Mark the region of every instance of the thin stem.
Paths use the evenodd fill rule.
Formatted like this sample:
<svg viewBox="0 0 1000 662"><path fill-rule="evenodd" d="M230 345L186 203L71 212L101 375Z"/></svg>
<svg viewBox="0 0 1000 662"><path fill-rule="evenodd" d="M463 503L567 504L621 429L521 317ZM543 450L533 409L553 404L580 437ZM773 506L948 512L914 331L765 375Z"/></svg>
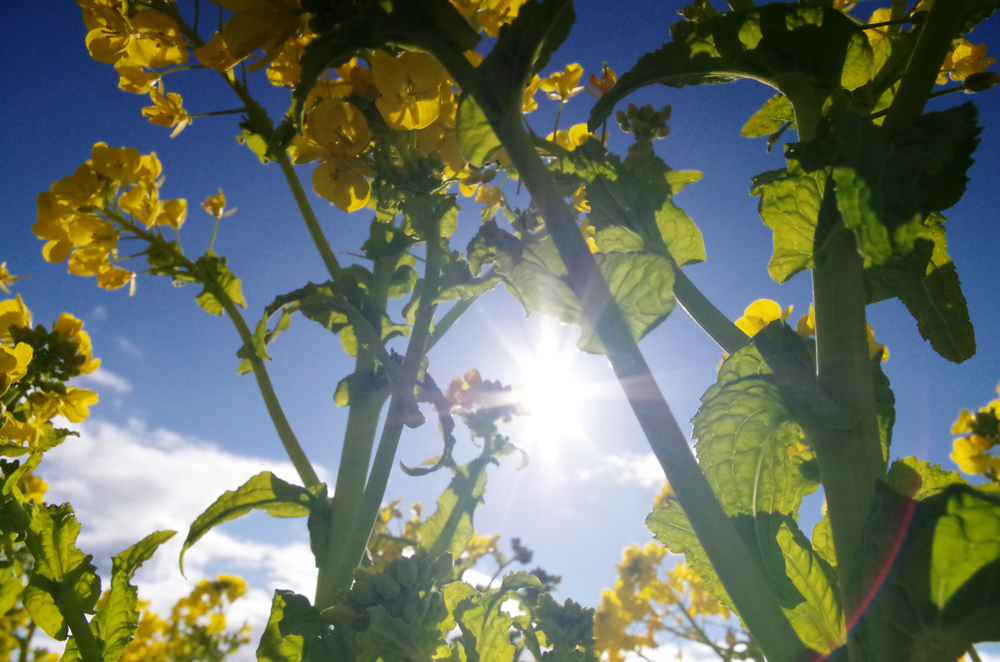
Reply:
<svg viewBox="0 0 1000 662"><path fill-rule="evenodd" d="M969 656L972 658L973 662L983 662L974 647L970 645L968 652Z"/></svg>
<svg viewBox="0 0 1000 662"><path fill-rule="evenodd" d="M692 318L725 352L732 353L749 342L749 337L705 297L697 287L689 280L680 267L675 264L674 269L675 274L674 293L678 302Z"/></svg>
<svg viewBox="0 0 1000 662"><path fill-rule="evenodd" d="M284 448L304 485L310 487L317 485L321 482L298 441L282 409L262 359L253 354L248 358L266 407ZM252 333L234 303L221 287L216 286L213 293L223 306L236 328L245 347L252 348Z"/></svg>
<svg viewBox="0 0 1000 662"><path fill-rule="evenodd" d="M221 219L221 215L215 217L215 221L210 241L208 245L207 252L212 252L214 245L214 241L216 240L217 234L220 224Z"/></svg>
<svg viewBox="0 0 1000 662"><path fill-rule="evenodd" d="M27 662L27 657L29 652L31 640L37 628L37 624L32 620L27 626L25 636L18 639L19 649L18 662Z"/></svg>
<svg viewBox="0 0 1000 662"><path fill-rule="evenodd" d="M238 114L246 112L246 108L238 108L234 109L219 111L214 111L199 113L195 113L189 115L192 117L203 117L221 115Z"/></svg>
<svg viewBox="0 0 1000 662"><path fill-rule="evenodd" d="M443 336L457 321L475 302L479 297L477 296L457 301L442 317L434 326L434 330L428 339L425 351L429 352Z"/></svg>
<svg viewBox="0 0 1000 662"><path fill-rule="evenodd" d="M808 653L783 613L775 595L739 537L688 446L687 441L662 394L575 221L575 214L568 208L550 172L540 158L522 124L519 106L514 109L514 100L498 101L489 81L481 80L461 54L442 47L433 52L463 89L471 92L487 117L540 212L566 266L571 283L588 321L598 333L621 385L653 451L671 483L705 552L747 625L773 662L788 662L804 658Z"/></svg>
<svg viewBox="0 0 1000 662"><path fill-rule="evenodd" d="M304 220L315 245L331 277L336 278L340 270L339 264L325 236L286 151L282 150L276 158L291 189L297 205Z"/></svg>

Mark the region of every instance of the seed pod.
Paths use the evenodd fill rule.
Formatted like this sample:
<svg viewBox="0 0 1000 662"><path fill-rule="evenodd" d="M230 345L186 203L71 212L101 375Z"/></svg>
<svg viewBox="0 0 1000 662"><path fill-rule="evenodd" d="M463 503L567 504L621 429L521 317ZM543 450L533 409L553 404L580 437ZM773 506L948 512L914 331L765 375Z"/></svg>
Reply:
<svg viewBox="0 0 1000 662"><path fill-rule="evenodd" d="M402 587L410 587L414 585L418 578L418 569L416 559L400 559L398 566L395 570L395 576L397 580Z"/></svg>
<svg viewBox="0 0 1000 662"><path fill-rule="evenodd" d="M322 611L320 615L324 621L338 627L344 627L348 626L360 616L353 608L346 605L336 605Z"/></svg>
<svg viewBox="0 0 1000 662"><path fill-rule="evenodd" d="M387 600L395 598L399 593L401 588L398 582L385 571L374 576L374 588L381 597Z"/></svg>
<svg viewBox="0 0 1000 662"><path fill-rule="evenodd" d="M351 597L353 602L362 607L366 607L376 602L378 597L376 593L374 579L373 575L360 569L355 569L354 574L355 580L351 590Z"/></svg>
<svg viewBox="0 0 1000 662"><path fill-rule="evenodd" d="M450 552L446 552L434 561L433 570L433 574L436 580L442 580L450 577L452 572L453 560L452 556Z"/></svg>

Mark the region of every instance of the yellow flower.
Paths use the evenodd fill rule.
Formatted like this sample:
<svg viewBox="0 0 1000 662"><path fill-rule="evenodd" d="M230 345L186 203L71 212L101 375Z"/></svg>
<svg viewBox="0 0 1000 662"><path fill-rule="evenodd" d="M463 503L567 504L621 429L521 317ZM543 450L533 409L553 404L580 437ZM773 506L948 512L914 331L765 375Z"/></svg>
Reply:
<svg viewBox="0 0 1000 662"><path fill-rule="evenodd" d="M582 91L584 88L578 85L584 71L581 65L574 63L567 65L564 71L554 73L540 81L540 88L547 93L550 98L565 101Z"/></svg>
<svg viewBox="0 0 1000 662"><path fill-rule="evenodd" d="M155 220L155 225L166 225L178 231L186 219L187 211L187 204L186 199L168 199L161 202L161 210Z"/></svg>
<svg viewBox="0 0 1000 662"><path fill-rule="evenodd" d="M360 155L372 140L368 124L360 110L352 104L337 98L326 98L308 113L306 125L307 134L315 143L332 154L348 157Z"/></svg>
<svg viewBox="0 0 1000 662"><path fill-rule="evenodd" d="M352 212L365 207L370 197L370 185L366 177L375 177L375 172L362 158L331 155L328 159L316 167L312 176L313 187L318 194L346 212Z"/></svg>
<svg viewBox="0 0 1000 662"><path fill-rule="evenodd" d="M596 235L596 230L590 222L588 218L581 223L580 228L581 233L583 236L591 253L599 253L600 251L595 239Z"/></svg>
<svg viewBox="0 0 1000 662"><path fill-rule="evenodd" d="M141 110L142 115L147 117L148 121L155 124L168 127L175 127L171 137L178 135L191 121L190 115L183 109L181 95L177 93L168 93L164 95L161 89L162 85L151 87L149 91L153 106L145 107Z"/></svg>
<svg viewBox="0 0 1000 662"><path fill-rule="evenodd" d="M87 206L96 203L104 187L91 163L87 162L77 167L73 175L62 178L51 184L50 191L58 202L63 204L70 208L77 208Z"/></svg>
<svg viewBox="0 0 1000 662"><path fill-rule="evenodd" d="M975 45L968 41L963 39L961 43L949 56L951 64L949 75L953 80L964 81L968 76L982 71L997 60L993 57L986 57L987 48L985 44ZM944 68L948 68L947 60Z"/></svg>
<svg viewBox="0 0 1000 662"><path fill-rule="evenodd" d="M139 66L157 68L183 64L188 60L188 54L185 48L185 41L176 22L170 17L158 11L150 9L141 9L130 19L133 37L128 42L126 49L129 57Z"/></svg>
<svg viewBox="0 0 1000 662"><path fill-rule="evenodd" d="M605 62L603 66L602 74L599 78L596 74L592 74L589 78L590 85L594 88L588 87L587 90L591 95L598 98L606 94L617 81L617 75Z"/></svg>
<svg viewBox="0 0 1000 662"><path fill-rule="evenodd" d="M482 212L482 218L487 219L495 215L500 208L508 205L504 194L499 187L491 187L483 185L478 191L475 200L484 205Z"/></svg>
<svg viewBox="0 0 1000 662"><path fill-rule="evenodd" d="M137 63L127 56L123 56L114 63L115 70L119 75L118 88L124 91L137 94L144 94L148 93L152 85L160 79L160 74L154 71L148 71Z"/></svg>
<svg viewBox="0 0 1000 662"><path fill-rule="evenodd" d="M62 313L51 329L66 339L76 342L78 355L82 360L78 368L81 373L88 374L94 372L100 365L100 359L94 359L92 355L92 345L88 334L82 330L83 322L69 313Z"/></svg>
<svg viewBox="0 0 1000 662"><path fill-rule="evenodd" d="M867 338L870 356L873 357L880 351L882 352L881 358L881 362L887 361L889 357L889 350L883 345L875 341L875 333L871 325L867 325Z"/></svg>
<svg viewBox="0 0 1000 662"><path fill-rule="evenodd" d="M220 187L216 196L208 196L202 204L201 202L201 207L210 215L218 219L224 218L229 216L236 212L236 208L226 211L226 198Z"/></svg>
<svg viewBox="0 0 1000 662"><path fill-rule="evenodd" d="M489 37L498 37L500 27L513 21L517 16L521 8L528 0L485 0L486 7L480 10L477 17Z"/></svg>
<svg viewBox="0 0 1000 662"><path fill-rule="evenodd" d="M48 488L48 484L43 480L33 475L29 474L19 478L17 485L22 494L24 502L34 501L39 504L44 503L44 496Z"/></svg>
<svg viewBox="0 0 1000 662"><path fill-rule="evenodd" d="M267 77L272 85L291 88L299 81L301 74L301 68L300 61L306 47L315 37L314 33L309 31L295 39L286 42L278 55L271 63L266 72Z"/></svg>
<svg viewBox="0 0 1000 662"><path fill-rule="evenodd" d="M298 0L214 0L234 13L224 28L224 36L230 52L238 60L245 58L258 48L264 50L264 56L248 68L252 71L256 71L271 63L280 53L286 42L297 37L305 27L306 15L302 12Z"/></svg>
<svg viewBox="0 0 1000 662"><path fill-rule="evenodd" d="M6 338L9 334L11 327L31 328L32 317L31 313L24 304L20 295L16 295L14 299L9 299L0 301L0 339Z"/></svg>
<svg viewBox="0 0 1000 662"><path fill-rule="evenodd" d="M965 472L972 474L982 474L991 469L995 472L1000 468L1000 458L989 456L984 453L995 445L989 440L979 435L973 435L966 437L961 437L954 440L953 445L953 451L949 457Z"/></svg>
<svg viewBox="0 0 1000 662"><path fill-rule="evenodd" d="M226 72L233 68L240 60L231 54L222 34L216 32L211 40L200 46L194 49L194 54L201 64L206 67L222 73Z"/></svg>
<svg viewBox="0 0 1000 662"><path fill-rule="evenodd" d="M376 88L382 95L376 101L376 107L392 129L423 129L437 119L441 108L441 87L448 75L431 55L404 50L399 57L394 58L382 50L377 50L372 57L372 74Z"/></svg>
<svg viewBox="0 0 1000 662"><path fill-rule="evenodd" d="M20 341L11 349L0 344L0 394L4 393L11 385L24 377L27 372L27 367L33 357L33 350L31 346Z"/></svg>
<svg viewBox="0 0 1000 662"><path fill-rule="evenodd" d="M771 322L778 319L786 320L794 307L789 307L783 311L780 305L773 301L765 299L758 299L746 308L742 317L736 320L735 324L748 335L752 337Z"/></svg>
<svg viewBox="0 0 1000 662"><path fill-rule="evenodd" d="M951 431L953 435L958 435L973 431L973 426L976 420L975 416L970 413L968 409L962 409L958 418L953 425Z"/></svg>
<svg viewBox="0 0 1000 662"><path fill-rule="evenodd" d="M483 0L450 0L452 5L455 7L464 18L468 19L475 15L480 10Z"/></svg>
<svg viewBox="0 0 1000 662"><path fill-rule="evenodd" d="M796 332L805 339L814 336L816 332L815 323L815 311L814 306L810 304L809 314L801 316L796 325ZM875 335L873 327L868 323L866 330L870 357L874 358L877 352L882 351L881 361L884 362L888 360L889 356L889 351L887 347L875 341Z"/></svg>
<svg viewBox="0 0 1000 662"><path fill-rule="evenodd" d="M140 153L133 147L112 148L102 142L97 142L92 149L91 160L93 169L100 175L121 183L129 183L137 180L141 161Z"/></svg>
<svg viewBox="0 0 1000 662"><path fill-rule="evenodd" d="M133 216L136 220L151 228L161 211L161 204L158 197L158 190L155 186L147 185L145 186L136 186L119 197L119 205L121 209Z"/></svg>
<svg viewBox="0 0 1000 662"><path fill-rule="evenodd" d="M571 151L591 137L587 127L586 122L572 126L567 130L560 130L554 133L549 134L546 139L554 142L565 149Z"/></svg>
<svg viewBox="0 0 1000 662"><path fill-rule="evenodd" d="M35 392L28 396L32 409L32 415L45 422L58 414L75 423L81 422L89 416L89 406L97 403L98 395L90 390L67 386L65 394L53 392Z"/></svg>
<svg viewBox="0 0 1000 662"><path fill-rule="evenodd" d="M8 270L5 262L0 263L0 290L7 294L11 294L8 288L11 283L21 280L21 278L11 274Z"/></svg>
<svg viewBox="0 0 1000 662"><path fill-rule="evenodd" d="M534 98L534 96L538 89L541 83L541 79L536 73L525 89L522 106L522 113L526 114L538 108L538 105Z"/></svg>
<svg viewBox="0 0 1000 662"><path fill-rule="evenodd" d="M676 500L673 490L668 481L665 481L664 485L659 494L655 498L653 503L654 507L661 507L665 506L672 501Z"/></svg>
<svg viewBox="0 0 1000 662"><path fill-rule="evenodd" d="M114 64L122 57L131 39L132 29L124 15L119 11L108 6L94 4L84 10L83 15L84 23L88 30L85 40L86 47L92 58L104 64Z"/></svg>
<svg viewBox="0 0 1000 662"><path fill-rule="evenodd" d="M878 28L873 28L864 30L869 42L873 47L884 39L887 32L888 26ZM875 10L869 19L868 24L872 24L883 23L891 20L891 8L881 8Z"/></svg>

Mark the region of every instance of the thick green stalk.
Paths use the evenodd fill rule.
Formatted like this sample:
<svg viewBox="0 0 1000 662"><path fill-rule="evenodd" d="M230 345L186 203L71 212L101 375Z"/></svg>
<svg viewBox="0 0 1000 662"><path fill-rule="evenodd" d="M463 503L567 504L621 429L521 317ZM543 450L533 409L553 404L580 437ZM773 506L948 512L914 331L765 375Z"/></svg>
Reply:
<svg viewBox="0 0 1000 662"><path fill-rule="evenodd" d="M538 154L522 124L518 95L516 107L503 107L495 98L489 81L480 81L462 54L440 49L434 53L463 89L471 92L482 108L540 212L566 266L571 283L589 323L596 329L621 385L653 451L664 470L704 550L749 629L772 662L788 662L807 658L809 654L795 633L766 580L739 537L695 459L623 317L552 176Z"/></svg>
<svg viewBox="0 0 1000 662"><path fill-rule="evenodd" d="M882 126L891 131L902 130L921 115L932 92L938 74L954 39L959 38L966 0L941 0L933 5L920 29L917 41L897 91Z"/></svg>
<svg viewBox="0 0 1000 662"><path fill-rule="evenodd" d="M349 562L348 546L357 526L363 526L359 513L379 421L387 396L382 390L358 393L350 406L334 494L331 500L333 515L330 529L325 536L328 542L326 559L317 559L319 569L315 606L321 610L331 606L338 590L350 588L353 570L358 564ZM395 262L387 259L376 259L369 297L374 308L381 310L385 309L390 281ZM374 374L377 365L377 350L359 341L355 366L356 375ZM324 535L314 531L312 535Z"/></svg>
<svg viewBox="0 0 1000 662"><path fill-rule="evenodd" d="M855 552L862 543L862 532L874 498L876 483L885 474L885 464L878 430L871 362L868 346L863 275L863 260L858 251L854 233L838 223L814 258L813 278L817 348L817 379L824 392L835 402L854 414L859 423L855 429L842 431L819 428L812 431L838 559L838 567L846 612L850 616L864 588L856 585L858 574L852 566Z"/></svg>
<svg viewBox="0 0 1000 662"><path fill-rule="evenodd" d="M674 269L675 276L674 293L677 301L699 326L726 352L732 353L747 343L750 338L708 300L696 286L688 279L679 266L675 264Z"/></svg>
<svg viewBox="0 0 1000 662"><path fill-rule="evenodd" d="M386 485L393 466L406 415L404 403L400 397L393 395L367 483L360 503L357 523L352 531L343 562L351 565L351 570L358 565L366 547L385 494ZM433 303L439 289L442 248L440 240L435 237L436 241L428 241L423 288L414 321L413 329L403 361L404 382L401 387L412 393L422 360L427 351L430 337L430 329L436 307ZM434 223L432 233L438 233L438 224Z"/></svg>
<svg viewBox="0 0 1000 662"><path fill-rule="evenodd" d="M320 484L320 480L297 439L284 413L273 387L263 361L255 355L248 358L267 410L284 448L304 485L310 487ZM252 347L252 333L234 303L221 287L216 286L213 293L220 302L234 324L245 347Z"/></svg>
<svg viewBox="0 0 1000 662"><path fill-rule="evenodd" d="M286 151L282 150L276 157L291 190L301 214L316 247L331 277L335 278L339 272L340 266L325 236L294 168Z"/></svg>

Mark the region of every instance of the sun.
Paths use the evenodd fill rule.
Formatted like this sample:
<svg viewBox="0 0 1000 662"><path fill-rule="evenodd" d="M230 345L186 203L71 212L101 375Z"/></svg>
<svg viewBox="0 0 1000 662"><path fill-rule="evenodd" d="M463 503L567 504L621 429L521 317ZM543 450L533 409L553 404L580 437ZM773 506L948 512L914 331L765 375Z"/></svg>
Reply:
<svg viewBox="0 0 1000 662"><path fill-rule="evenodd" d="M529 413L524 418L523 442L528 452L543 461L552 461L558 456L563 442L585 437L580 421L588 402L592 397L593 387L589 386L580 365L583 355L567 337L567 333L559 333L549 325L544 325L537 341L530 350L518 352L514 357L519 367L514 394L518 402Z"/></svg>

